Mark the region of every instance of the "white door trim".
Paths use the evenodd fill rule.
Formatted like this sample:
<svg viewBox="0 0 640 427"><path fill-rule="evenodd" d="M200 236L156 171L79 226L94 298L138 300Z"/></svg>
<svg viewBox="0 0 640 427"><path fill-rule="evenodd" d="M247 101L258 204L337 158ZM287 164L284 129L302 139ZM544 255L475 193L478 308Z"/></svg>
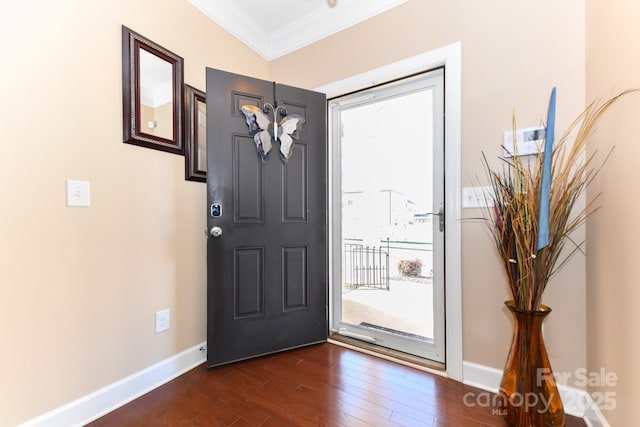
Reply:
<svg viewBox="0 0 640 427"><path fill-rule="evenodd" d="M445 169L447 173L445 181L445 218L446 222L445 249L446 263L445 267L446 281L445 297L446 339L446 368L448 377L459 381L463 380L462 294L461 289L461 229L460 224L461 172L461 41L447 46L316 88L315 90L326 94L328 99L423 71L444 66L445 75ZM333 229L332 219L334 215L329 215L329 230ZM330 278L333 266L332 257L329 257ZM329 212L334 212L330 205Z"/></svg>

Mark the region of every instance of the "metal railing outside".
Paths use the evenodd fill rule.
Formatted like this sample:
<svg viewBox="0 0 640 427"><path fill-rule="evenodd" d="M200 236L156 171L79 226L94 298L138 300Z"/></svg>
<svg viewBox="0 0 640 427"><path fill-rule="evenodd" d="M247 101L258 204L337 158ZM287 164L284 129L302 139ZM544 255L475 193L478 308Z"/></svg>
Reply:
<svg viewBox="0 0 640 427"><path fill-rule="evenodd" d="M350 289L360 289L360 288L389 290L389 252L381 247L371 247L358 244L344 243L344 282L346 287Z"/></svg>

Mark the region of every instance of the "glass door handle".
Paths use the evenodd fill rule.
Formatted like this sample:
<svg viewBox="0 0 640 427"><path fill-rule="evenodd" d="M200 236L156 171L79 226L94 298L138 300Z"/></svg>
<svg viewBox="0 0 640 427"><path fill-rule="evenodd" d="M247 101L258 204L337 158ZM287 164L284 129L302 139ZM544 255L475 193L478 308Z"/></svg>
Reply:
<svg viewBox="0 0 640 427"><path fill-rule="evenodd" d="M445 221L444 208L442 204L440 204L439 209L440 210L436 213L430 212L432 213L426 213L426 215L434 216L438 216L439 218L439 231L442 232L445 230Z"/></svg>

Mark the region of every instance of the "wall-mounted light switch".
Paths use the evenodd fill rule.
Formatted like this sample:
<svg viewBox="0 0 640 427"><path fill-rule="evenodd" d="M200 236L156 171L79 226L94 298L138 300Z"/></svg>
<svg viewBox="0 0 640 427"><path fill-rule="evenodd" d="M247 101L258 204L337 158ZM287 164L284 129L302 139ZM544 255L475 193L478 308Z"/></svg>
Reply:
<svg viewBox="0 0 640 427"><path fill-rule="evenodd" d="M489 186L485 186L481 187L462 187L462 208L475 208L490 207L494 205L493 187Z"/></svg>
<svg viewBox="0 0 640 427"><path fill-rule="evenodd" d="M67 206L72 207L90 207L90 186L89 182L85 181L67 180Z"/></svg>

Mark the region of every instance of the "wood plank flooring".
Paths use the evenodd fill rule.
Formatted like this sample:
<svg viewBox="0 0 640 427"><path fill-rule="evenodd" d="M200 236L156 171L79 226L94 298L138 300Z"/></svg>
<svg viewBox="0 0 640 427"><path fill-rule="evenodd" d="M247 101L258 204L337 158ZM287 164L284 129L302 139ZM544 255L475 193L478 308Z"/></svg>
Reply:
<svg viewBox="0 0 640 427"><path fill-rule="evenodd" d="M502 419L492 413L492 408L465 404L477 402L473 397L486 392L460 383L331 344L325 343L212 369L200 366L88 425L93 427L134 426L232 426L236 427L337 426L353 427L366 426L425 426L451 427L504 426ZM568 416L567 427L587 426L582 420Z"/></svg>

